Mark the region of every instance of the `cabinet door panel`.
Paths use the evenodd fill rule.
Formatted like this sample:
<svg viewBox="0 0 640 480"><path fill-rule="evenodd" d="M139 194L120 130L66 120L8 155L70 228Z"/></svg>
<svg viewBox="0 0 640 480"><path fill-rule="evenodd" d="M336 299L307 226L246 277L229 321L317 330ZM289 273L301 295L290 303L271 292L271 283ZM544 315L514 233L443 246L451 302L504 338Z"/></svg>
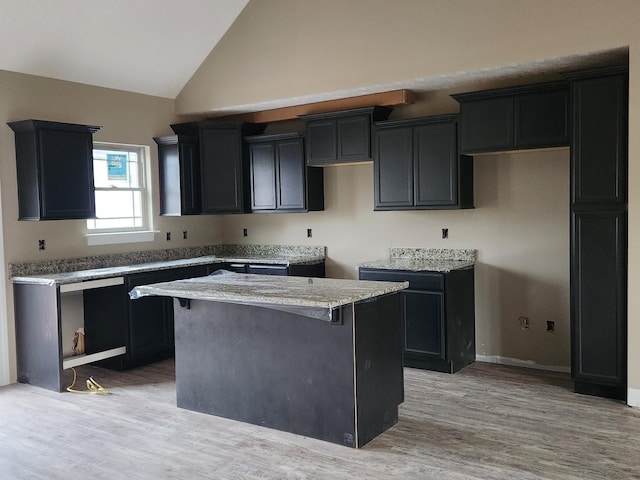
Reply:
<svg viewBox="0 0 640 480"><path fill-rule="evenodd" d="M92 138L90 134L78 132L68 132L53 130L41 130L39 134L39 150L40 167L42 174L41 185L42 219L81 219L95 217L95 208L92 143ZM69 179L78 179L70 182Z"/></svg>
<svg viewBox="0 0 640 480"><path fill-rule="evenodd" d="M464 102L461 106L461 120L462 152L467 153L504 150L513 148L514 133L513 122L513 97L482 99Z"/></svg>
<svg viewBox="0 0 640 480"><path fill-rule="evenodd" d="M626 203L627 139L627 96L626 75L587 79L572 82L573 109L572 178L572 202L577 203L594 203L618 205Z"/></svg>
<svg viewBox="0 0 640 480"><path fill-rule="evenodd" d="M307 146L306 155L308 165L319 165L336 162L337 156L337 141L336 120L317 120L306 123L306 142Z"/></svg>
<svg viewBox="0 0 640 480"><path fill-rule="evenodd" d="M251 145L250 150L251 193L252 210L271 210L276 208L275 166L274 143L264 143L266 144Z"/></svg>
<svg viewBox="0 0 640 480"><path fill-rule="evenodd" d="M376 146L376 157L374 161L375 201L375 207L413 207L413 151L412 140L413 136L411 127L378 130Z"/></svg>
<svg viewBox="0 0 640 480"><path fill-rule="evenodd" d="M243 201L242 186L243 174L241 132L237 129L201 128L200 145L202 164L202 181L203 213L235 212L240 214L243 209Z"/></svg>
<svg viewBox="0 0 640 480"><path fill-rule="evenodd" d="M428 357L445 360L444 303L444 292L430 292L410 290L404 290L403 295L405 306L405 354L413 356Z"/></svg>
<svg viewBox="0 0 640 480"><path fill-rule="evenodd" d="M457 151L456 144L457 140L455 123L434 123L414 128L414 150L415 204L419 206L430 205L455 205L457 201Z"/></svg>
<svg viewBox="0 0 640 480"><path fill-rule="evenodd" d="M370 114L350 117L340 118L337 120L338 142L338 160L346 162L367 160L371 158L370 145L370 118Z"/></svg>
<svg viewBox="0 0 640 480"><path fill-rule="evenodd" d="M626 273L625 250L626 212L584 212L572 214L573 241L572 256L572 299L573 373L576 380L583 380L615 386L624 386L626 379Z"/></svg>
<svg viewBox="0 0 640 480"><path fill-rule="evenodd" d="M277 208L286 210L293 209L305 210L305 164L301 161L303 157L303 148L302 139L297 139L280 141L276 143L277 152L276 156L277 160L276 168L277 172L276 192L278 196L277 201Z"/></svg>
<svg viewBox="0 0 640 480"><path fill-rule="evenodd" d="M515 149L527 148L560 146L569 144L568 97L567 89L528 93L515 96Z"/></svg>
<svg viewBox="0 0 640 480"><path fill-rule="evenodd" d="M197 214L201 212L201 188L200 165L200 156L197 142L191 142L189 143L181 143L179 147L180 163L181 214Z"/></svg>

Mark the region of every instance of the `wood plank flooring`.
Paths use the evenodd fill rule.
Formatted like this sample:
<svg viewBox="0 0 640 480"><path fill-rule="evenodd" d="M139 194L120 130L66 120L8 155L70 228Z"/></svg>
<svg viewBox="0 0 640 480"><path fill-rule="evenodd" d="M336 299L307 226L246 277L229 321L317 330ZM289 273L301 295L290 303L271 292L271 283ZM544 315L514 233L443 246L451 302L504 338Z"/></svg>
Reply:
<svg viewBox="0 0 640 480"><path fill-rule="evenodd" d="M113 393L107 396L56 393L20 384L0 388L0 479L432 479L640 479L640 409L631 409L621 402L573 394L568 375L481 363L475 363L454 375L405 368L405 403L400 407L400 423L359 450L176 408L175 403L174 365L170 360L127 372L113 372L86 365L77 370L82 383L90 375Z"/></svg>

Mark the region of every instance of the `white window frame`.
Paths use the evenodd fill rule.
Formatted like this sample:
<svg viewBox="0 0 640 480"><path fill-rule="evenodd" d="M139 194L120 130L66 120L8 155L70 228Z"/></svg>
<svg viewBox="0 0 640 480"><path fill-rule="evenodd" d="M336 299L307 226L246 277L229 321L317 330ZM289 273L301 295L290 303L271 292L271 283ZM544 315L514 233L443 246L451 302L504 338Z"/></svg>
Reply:
<svg viewBox="0 0 640 480"><path fill-rule="evenodd" d="M139 227L113 228L91 228L90 223L92 219L87 220L86 235L88 245L102 245L122 243L144 242L153 241L155 232L153 228L153 218L151 193L150 188L150 170L149 166L150 146L117 143L99 142L94 141L93 150L105 150L129 152L135 150L138 154L138 162L140 186L134 189L141 191L143 225ZM108 188L96 187L93 191L108 191Z"/></svg>

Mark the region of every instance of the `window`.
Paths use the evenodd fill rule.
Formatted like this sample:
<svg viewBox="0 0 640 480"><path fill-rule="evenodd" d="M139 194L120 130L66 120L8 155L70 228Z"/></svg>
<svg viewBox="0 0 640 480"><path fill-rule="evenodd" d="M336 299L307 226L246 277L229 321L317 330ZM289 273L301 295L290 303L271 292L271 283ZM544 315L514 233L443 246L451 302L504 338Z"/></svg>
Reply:
<svg viewBox="0 0 640 480"><path fill-rule="evenodd" d="M147 231L151 230L148 193L146 189L146 151L148 147L108 144L94 142L93 158L96 217L87 221L87 227L90 235L96 233L117 233Z"/></svg>

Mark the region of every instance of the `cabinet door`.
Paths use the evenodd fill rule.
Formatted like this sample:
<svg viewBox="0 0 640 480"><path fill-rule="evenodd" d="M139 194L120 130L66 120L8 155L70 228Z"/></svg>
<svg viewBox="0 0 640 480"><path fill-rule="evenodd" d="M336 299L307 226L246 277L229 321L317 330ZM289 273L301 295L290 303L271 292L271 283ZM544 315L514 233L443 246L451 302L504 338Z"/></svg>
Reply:
<svg viewBox="0 0 640 480"><path fill-rule="evenodd" d="M446 356L444 318L444 292L430 292L414 290L403 290L405 317L405 327L404 350L405 357L410 357L416 359L444 360Z"/></svg>
<svg viewBox="0 0 640 480"><path fill-rule="evenodd" d="M412 207L414 203L413 192L413 147L412 140L413 136L411 127L379 129L376 134L376 149L374 157L374 205L376 209L392 209L400 207Z"/></svg>
<svg viewBox="0 0 640 480"><path fill-rule="evenodd" d="M514 115L513 97L509 96L466 101L461 104L461 135L462 153L486 152L512 149L514 137Z"/></svg>
<svg viewBox="0 0 640 480"><path fill-rule="evenodd" d="M344 162L370 160L371 158L370 136L371 124L371 115L364 115L350 116L337 119L338 151L338 161Z"/></svg>
<svg viewBox="0 0 640 480"><path fill-rule="evenodd" d="M444 206L457 204L457 138L455 122L423 124L414 128L414 192L415 206Z"/></svg>
<svg viewBox="0 0 640 480"><path fill-rule="evenodd" d="M620 388L623 396L626 382L626 237L626 212L581 212L572 214L572 273L572 370L575 380Z"/></svg>
<svg viewBox="0 0 640 480"><path fill-rule="evenodd" d="M228 128L201 128L200 143L202 186L202 213L242 213L244 208L243 201L243 164L241 134L240 129Z"/></svg>
<svg viewBox="0 0 640 480"><path fill-rule="evenodd" d="M301 138L287 140L283 140L276 143L277 173L276 191L277 193L277 208L284 210L306 210L306 190L305 186L306 182L306 167L303 158L303 144Z"/></svg>
<svg viewBox="0 0 640 480"><path fill-rule="evenodd" d="M276 209L276 169L275 148L274 143L268 143L254 144L250 145L250 165L251 187L251 210L272 210Z"/></svg>
<svg viewBox="0 0 640 480"><path fill-rule="evenodd" d="M93 152L92 135L88 133L45 129L38 133L38 143L41 178L41 219L45 220L68 219L83 219L95 217L95 201L93 167Z"/></svg>
<svg viewBox="0 0 640 480"><path fill-rule="evenodd" d="M129 301L129 340L127 348L127 356L130 366L139 365L168 357L172 355L174 348L173 315L173 298L151 296ZM127 291L138 285L151 284L207 275L207 266L197 266L150 272L131 275L126 278Z"/></svg>
<svg viewBox="0 0 640 480"><path fill-rule="evenodd" d="M514 148L519 149L564 146L569 144L569 127L568 90L565 88L557 90L534 92L516 95L514 100L515 116L515 124L514 129L515 141Z"/></svg>
<svg viewBox="0 0 640 480"><path fill-rule="evenodd" d="M179 149L177 137L173 137L173 142L170 137L159 137L155 139L158 144L159 183L160 203L160 215L180 215L182 207L181 201Z"/></svg>
<svg viewBox="0 0 640 480"><path fill-rule="evenodd" d="M201 213L201 203L202 199L201 194L200 159L200 155L197 141L191 142L182 142L179 144L180 184L181 214L197 214Z"/></svg>
<svg viewBox="0 0 640 480"><path fill-rule="evenodd" d="M627 195L626 179L627 169L627 86L626 75L620 75L579 80L572 82L573 115L572 172L572 202L583 204L604 204L622 206L626 203Z"/></svg>
<svg viewBox="0 0 640 480"><path fill-rule="evenodd" d="M332 119L325 119L321 120L308 121L305 126L306 138L306 160L308 165L321 165L335 163L337 159L337 133L336 120Z"/></svg>

